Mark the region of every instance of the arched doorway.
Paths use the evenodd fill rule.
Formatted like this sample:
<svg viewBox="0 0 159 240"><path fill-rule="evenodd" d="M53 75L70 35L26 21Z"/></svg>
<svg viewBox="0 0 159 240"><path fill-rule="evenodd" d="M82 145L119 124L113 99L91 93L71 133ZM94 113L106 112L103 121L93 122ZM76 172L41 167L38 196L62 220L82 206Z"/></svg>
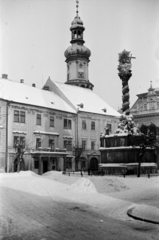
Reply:
<svg viewBox="0 0 159 240"><path fill-rule="evenodd" d="M95 158L91 158L90 163L90 170L93 171L98 171L98 160Z"/></svg>

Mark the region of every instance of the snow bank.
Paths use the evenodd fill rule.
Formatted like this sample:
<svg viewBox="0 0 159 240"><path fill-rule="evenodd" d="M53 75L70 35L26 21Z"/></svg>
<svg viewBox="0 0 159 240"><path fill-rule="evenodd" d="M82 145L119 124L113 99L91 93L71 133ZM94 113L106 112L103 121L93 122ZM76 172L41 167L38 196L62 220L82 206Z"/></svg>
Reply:
<svg viewBox="0 0 159 240"><path fill-rule="evenodd" d="M92 179L91 180L94 185L99 193L106 194L104 193L117 192L122 191L128 189L128 187L122 182L117 178L115 177L92 177Z"/></svg>
<svg viewBox="0 0 159 240"><path fill-rule="evenodd" d="M85 178L80 178L82 179L77 180L75 183L68 187L66 188L71 191L81 193L79 192L92 193L97 193L97 191L94 185L90 180Z"/></svg>
<svg viewBox="0 0 159 240"><path fill-rule="evenodd" d="M77 179L77 177L70 176L62 174L62 172L60 171L50 171L45 173L41 176L50 180L57 181L58 181L58 182L70 185L74 183Z"/></svg>
<svg viewBox="0 0 159 240"><path fill-rule="evenodd" d="M5 177L6 178L11 177L15 178L13 177L21 177L26 176L24 177L29 176L40 176L35 173L36 172L30 171L19 171L21 172L7 173L0 173L0 178L4 178Z"/></svg>
<svg viewBox="0 0 159 240"><path fill-rule="evenodd" d="M41 176L47 177L51 177L58 176L62 175L62 171L49 171L45 173Z"/></svg>

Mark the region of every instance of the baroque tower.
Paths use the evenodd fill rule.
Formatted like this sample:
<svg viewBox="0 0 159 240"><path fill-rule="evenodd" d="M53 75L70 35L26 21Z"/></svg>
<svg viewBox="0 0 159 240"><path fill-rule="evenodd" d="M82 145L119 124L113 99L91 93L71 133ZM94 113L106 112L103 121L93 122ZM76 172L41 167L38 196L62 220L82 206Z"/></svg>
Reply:
<svg viewBox="0 0 159 240"><path fill-rule="evenodd" d="M72 22L71 25L70 29L71 33L71 38L72 38L70 42L72 45L66 49L65 53L64 54L66 58L67 68L67 81L64 83L77 86L91 89L92 90L94 86L91 82L89 82L88 68L89 64L89 58L91 54L91 52L88 48L83 45L85 42L83 39L83 33L85 29L85 28L82 21L78 15L78 0L75 2L77 3L76 8L77 6L76 16Z"/></svg>

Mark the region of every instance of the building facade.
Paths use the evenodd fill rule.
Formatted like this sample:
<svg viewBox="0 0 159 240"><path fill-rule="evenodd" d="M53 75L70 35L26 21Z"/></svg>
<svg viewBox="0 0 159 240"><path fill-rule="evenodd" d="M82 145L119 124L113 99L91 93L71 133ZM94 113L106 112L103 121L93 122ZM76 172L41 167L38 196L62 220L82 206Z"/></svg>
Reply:
<svg viewBox="0 0 159 240"><path fill-rule="evenodd" d="M137 95L138 98L134 104L131 109L131 113L132 113L134 117L134 120L138 125L140 128L143 124L148 126L152 123L156 125L157 129L157 141L158 143L159 142L159 88L153 88L151 83L150 87L146 93L142 93ZM156 159L158 167L159 169L159 155L156 151Z"/></svg>
<svg viewBox="0 0 159 240"><path fill-rule="evenodd" d="M159 88L153 88L151 83L149 90L148 88L148 92L139 94L137 96L138 98L134 104L131 109L131 113L133 114L135 121L140 127L142 124L149 125L152 123L154 124L158 127L158 131L157 134L159 138Z"/></svg>
<svg viewBox="0 0 159 240"><path fill-rule="evenodd" d="M90 50L84 45L83 33L85 29L77 11L77 14L72 23L70 28L71 34L71 45L65 52L67 71L67 81L64 83L53 82L49 77L42 89L36 88L35 83L31 86L26 85L23 79L18 82L9 79L5 73L0 80L0 138L0 168L3 171L12 172L17 171L16 144L20 142L24 148L25 152L21 161L20 170L32 170L39 174L43 173L50 170L69 171L78 171L90 169L96 171L100 162L100 154L99 150L100 144L100 136L106 126L109 127L110 133L114 133L117 128L117 125L120 114L109 106L109 105L93 92L94 85L89 81L89 58L91 54Z"/></svg>

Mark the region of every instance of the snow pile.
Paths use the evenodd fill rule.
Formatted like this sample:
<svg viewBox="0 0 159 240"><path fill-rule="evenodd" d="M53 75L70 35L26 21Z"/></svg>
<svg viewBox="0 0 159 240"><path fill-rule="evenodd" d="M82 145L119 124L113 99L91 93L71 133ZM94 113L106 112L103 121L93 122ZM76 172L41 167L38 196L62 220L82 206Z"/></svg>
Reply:
<svg viewBox="0 0 159 240"><path fill-rule="evenodd" d="M57 177L58 177L62 175L62 172L60 171L47 171L49 172L45 172L42 176L47 177L52 177L50 178Z"/></svg>
<svg viewBox="0 0 159 240"><path fill-rule="evenodd" d="M60 171L49 171L45 173L41 176L46 178L54 181L58 181L58 182L70 185L74 183L77 179L76 178L78 177L76 177L65 175Z"/></svg>
<svg viewBox="0 0 159 240"><path fill-rule="evenodd" d="M27 170L29 171L23 171L11 173L0 173L0 178L8 177L6 178L11 177L24 177L22 176L26 177L29 176L27 177L32 176L38 176L35 172L31 171Z"/></svg>
<svg viewBox="0 0 159 240"><path fill-rule="evenodd" d="M92 177L91 180L96 188L98 192L103 194L113 192L119 192L125 190L129 189L128 188L124 183L117 178L115 177Z"/></svg>
<svg viewBox="0 0 159 240"><path fill-rule="evenodd" d="M94 185L90 180L85 178L82 178L78 180L73 184L67 188L69 190L75 192L82 193L80 192L91 193L97 193L97 191Z"/></svg>
<svg viewBox="0 0 159 240"><path fill-rule="evenodd" d="M21 171L18 173L16 173L21 175L19 176L37 176L37 174L35 172L31 171L27 170L29 171Z"/></svg>

